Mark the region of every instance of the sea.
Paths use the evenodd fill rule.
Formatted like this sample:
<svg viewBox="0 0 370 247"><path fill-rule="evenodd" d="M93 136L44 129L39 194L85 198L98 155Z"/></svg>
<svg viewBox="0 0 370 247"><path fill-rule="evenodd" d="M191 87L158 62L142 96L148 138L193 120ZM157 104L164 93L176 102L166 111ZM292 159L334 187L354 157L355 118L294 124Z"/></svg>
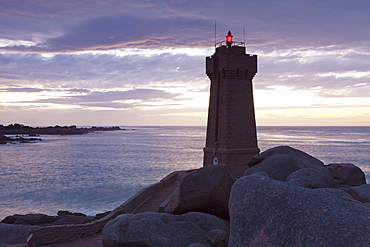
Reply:
<svg viewBox="0 0 370 247"><path fill-rule="evenodd" d="M82 135L59 136L40 136L42 141L31 143L21 143L0 145L0 219L13 214L43 213L55 216L58 210L65 210L93 215L112 210L124 202L141 189L158 181L173 171L194 169L202 167L203 153L203 148L205 144L206 127L200 126L126 127L122 126L127 130L99 132ZM258 143L261 152L273 147L285 145L301 150L321 160L326 164L333 163L352 163L358 166L365 172L367 181L370 181L370 127L257 127Z"/></svg>

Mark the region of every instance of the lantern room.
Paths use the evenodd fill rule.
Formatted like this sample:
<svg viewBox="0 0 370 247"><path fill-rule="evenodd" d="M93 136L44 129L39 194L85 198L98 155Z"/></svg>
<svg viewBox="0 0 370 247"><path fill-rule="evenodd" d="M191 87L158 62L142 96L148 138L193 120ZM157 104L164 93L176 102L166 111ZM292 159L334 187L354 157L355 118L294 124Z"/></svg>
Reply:
<svg viewBox="0 0 370 247"><path fill-rule="evenodd" d="M215 43L215 47L218 48L216 47L226 46L227 50L231 50L233 46L236 46L245 47L245 43L243 42L236 42L233 40L233 36L231 31L228 31L227 35L225 39L225 41L223 41Z"/></svg>
<svg viewBox="0 0 370 247"><path fill-rule="evenodd" d="M233 41L233 37L231 31L229 31L227 36L226 37L226 43L228 48L231 48Z"/></svg>

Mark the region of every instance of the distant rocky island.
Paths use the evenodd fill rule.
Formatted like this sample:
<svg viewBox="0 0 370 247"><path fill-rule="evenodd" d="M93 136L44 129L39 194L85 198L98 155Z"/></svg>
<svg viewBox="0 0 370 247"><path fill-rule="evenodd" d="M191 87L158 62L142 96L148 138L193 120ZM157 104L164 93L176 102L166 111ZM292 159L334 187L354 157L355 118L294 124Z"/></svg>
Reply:
<svg viewBox="0 0 370 247"><path fill-rule="evenodd" d="M41 138L33 138L42 135L68 135L85 134L93 132L121 130L126 130L117 126L107 127L98 127L94 126L90 127L78 127L75 125L67 126L63 126L55 125L57 126L39 127L34 127L26 126L22 124L14 123L16 124L11 124L7 126L0 125L0 144L5 144L9 142L22 142L22 143L26 142L41 141ZM16 135L16 137L8 137L5 135ZM27 138L24 136L33 137L31 138Z"/></svg>

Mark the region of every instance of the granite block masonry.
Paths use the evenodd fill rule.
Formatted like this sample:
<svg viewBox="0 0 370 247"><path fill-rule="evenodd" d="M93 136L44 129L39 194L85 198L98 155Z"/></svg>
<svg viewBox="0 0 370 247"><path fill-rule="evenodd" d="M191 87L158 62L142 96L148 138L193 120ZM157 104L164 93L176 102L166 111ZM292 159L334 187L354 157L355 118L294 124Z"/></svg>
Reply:
<svg viewBox="0 0 370 247"><path fill-rule="evenodd" d="M226 45L220 45L212 56L206 58L206 74L211 80L206 142L206 146L204 149L204 166L215 164L227 164L229 169L230 175L234 178L238 178L242 176L247 168L247 164L251 157L259 153L259 149L257 143L256 126L254 106L252 80L257 71L257 55L246 54L246 49L244 45L232 45L236 43L229 43Z"/></svg>

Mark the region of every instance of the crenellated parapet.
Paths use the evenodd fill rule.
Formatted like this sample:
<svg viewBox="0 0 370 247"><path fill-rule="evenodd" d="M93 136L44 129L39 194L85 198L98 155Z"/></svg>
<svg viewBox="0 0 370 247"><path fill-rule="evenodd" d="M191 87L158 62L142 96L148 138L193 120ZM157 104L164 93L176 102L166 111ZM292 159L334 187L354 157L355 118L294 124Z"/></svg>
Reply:
<svg viewBox="0 0 370 247"><path fill-rule="evenodd" d="M207 76L211 79L216 79L220 77L227 78L245 80L252 80L254 76L257 72L257 55L245 54L245 47L232 47L232 50L228 50L226 46L217 47L214 55L206 58L206 72Z"/></svg>

